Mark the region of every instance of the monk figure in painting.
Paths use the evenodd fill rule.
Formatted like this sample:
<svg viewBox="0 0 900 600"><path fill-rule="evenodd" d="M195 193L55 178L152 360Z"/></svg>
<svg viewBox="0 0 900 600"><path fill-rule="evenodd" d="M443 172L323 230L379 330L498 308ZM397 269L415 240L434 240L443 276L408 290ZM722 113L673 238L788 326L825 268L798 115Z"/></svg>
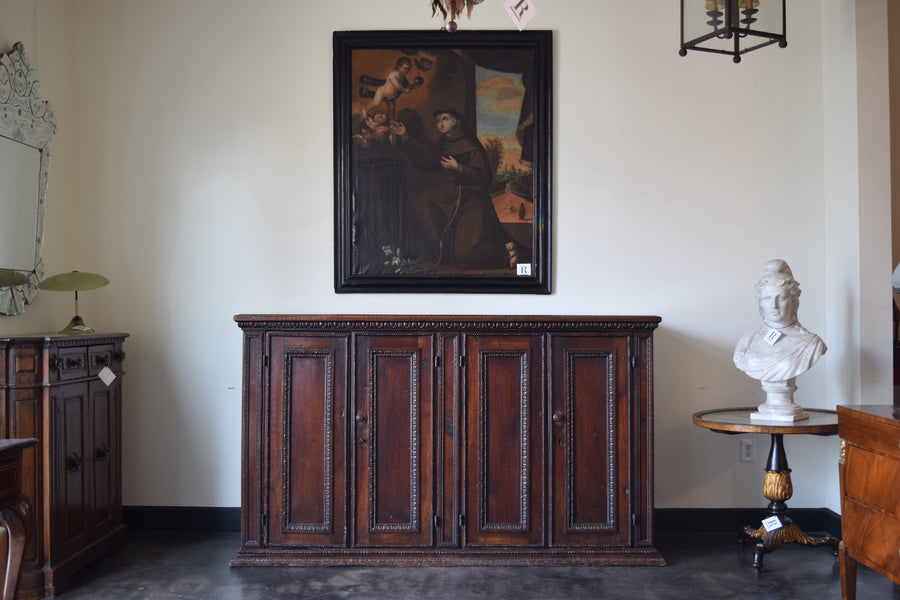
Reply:
<svg viewBox="0 0 900 600"><path fill-rule="evenodd" d="M435 267L440 265L471 271L514 268L517 261L516 246L499 221L489 193L493 175L487 153L479 140L465 130L461 114L454 107L444 107L433 112L434 124L442 136L434 143L411 136L403 123L391 122L391 131L400 138L403 151L416 169L435 174L421 198L415 199L425 234L436 251Z"/></svg>

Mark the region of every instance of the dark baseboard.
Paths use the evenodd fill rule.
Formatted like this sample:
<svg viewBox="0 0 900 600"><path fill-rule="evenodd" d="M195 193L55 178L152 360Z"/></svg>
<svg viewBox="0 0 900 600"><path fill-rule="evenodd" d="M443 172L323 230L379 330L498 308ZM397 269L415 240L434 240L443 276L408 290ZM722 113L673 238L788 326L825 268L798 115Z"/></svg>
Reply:
<svg viewBox="0 0 900 600"><path fill-rule="evenodd" d="M150 531L198 531L221 532L240 532L240 507L175 507L153 506L123 506L123 520L130 529Z"/></svg>
<svg viewBox="0 0 900 600"><path fill-rule="evenodd" d="M687 508L683 509L655 509L654 514L654 528L656 533L737 533L747 525L759 527L763 518L767 517L767 511L763 508L724 508L708 509ZM805 533L826 533L836 538L841 538L841 516L828 508L789 508L788 515Z"/></svg>
<svg viewBox="0 0 900 600"><path fill-rule="evenodd" d="M164 530L187 531L240 532L240 507L171 507L149 506L124 506L123 519L128 527L135 530L160 531ZM759 526L767 511L760 508L719 508L713 509L680 508L676 509L656 509L654 515L654 525L656 533L736 533L746 525ZM789 515L802 530L809 533L826 533L839 538L841 534L840 516L828 508L790 508Z"/></svg>

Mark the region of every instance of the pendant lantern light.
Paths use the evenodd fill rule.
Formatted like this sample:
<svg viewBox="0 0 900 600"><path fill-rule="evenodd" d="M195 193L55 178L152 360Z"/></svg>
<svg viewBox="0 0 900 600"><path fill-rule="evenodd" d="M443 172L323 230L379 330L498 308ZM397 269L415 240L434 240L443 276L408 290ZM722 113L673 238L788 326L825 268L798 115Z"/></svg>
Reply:
<svg viewBox="0 0 900 600"><path fill-rule="evenodd" d="M782 48L787 47L786 32L786 0L680 0L681 10L681 46L678 54L685 57L688 50L732 55L734 63L739 63L743 54L776 43Z"/></svg>

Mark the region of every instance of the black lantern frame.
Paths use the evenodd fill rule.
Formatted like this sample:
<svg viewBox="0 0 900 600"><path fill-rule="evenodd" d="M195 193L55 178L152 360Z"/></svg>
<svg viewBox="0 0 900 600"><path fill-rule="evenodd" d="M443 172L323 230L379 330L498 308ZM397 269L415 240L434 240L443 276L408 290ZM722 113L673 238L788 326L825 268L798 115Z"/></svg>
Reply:
<svg viewBox="0 0 900 600"><path fill-rule="evenodd" d="M777 43L782 48L787 47L786 32L786 0L680 0L681 12L681 46L679 52L680 56L686 56L688 50L731 55L734 63L740 63L742 54ZM757 28L762 25L771 26L772 31L764 31ZM692 39L685 39L701 31L704 33ZM761 17L765 17L765 23L760 23ZM702 22L705 18L705 28Z"/></svg>

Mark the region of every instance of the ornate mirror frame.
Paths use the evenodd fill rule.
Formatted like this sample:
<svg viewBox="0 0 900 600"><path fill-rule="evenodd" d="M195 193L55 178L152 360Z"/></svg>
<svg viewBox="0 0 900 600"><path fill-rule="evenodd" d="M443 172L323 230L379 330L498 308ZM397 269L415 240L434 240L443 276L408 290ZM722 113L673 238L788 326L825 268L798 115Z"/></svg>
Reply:
<svg viewBox="0 0 900 600"><path fill-rule="evenodd" d="M34 264L30 272L24 273L26 281L18 285L0 286L0 314L13 315L24 312L26 304L30 303L37 293L39 283L43 276L42 250L44 234L45 200L50 154L49 143L56 130L56 124L53 112L48 102L41 100L37 71L32 68L25 54L23 43L16 42L9 53L0 55L0 136L36 149L40 155L38 181L34 257Z"/></svg>

